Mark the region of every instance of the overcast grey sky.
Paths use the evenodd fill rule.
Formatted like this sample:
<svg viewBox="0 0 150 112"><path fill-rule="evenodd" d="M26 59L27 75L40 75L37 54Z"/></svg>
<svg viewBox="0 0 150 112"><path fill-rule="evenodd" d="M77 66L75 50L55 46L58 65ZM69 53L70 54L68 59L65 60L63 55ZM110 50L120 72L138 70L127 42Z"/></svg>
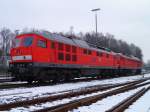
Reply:
<svg viewBox="0 0 150 112"><path fill-rule="evenodd" d="M145 61L150 59L150 54L149 50L150 40L150 0L0 0L0 28L7 27L13 30L18 29L22 29L26 27L31 28L35 28L58 32L62 31L66 32L70 30L70 26L74 26L74 32L77 33L81 31L86 32L95 30L94 23L94 14L90 10L93 8L101 8L98 14L98 31L104 33L108 32L115 35L116 39L122 39L130 43L133 43L138 46L143 50L144 58Z"/></svg>

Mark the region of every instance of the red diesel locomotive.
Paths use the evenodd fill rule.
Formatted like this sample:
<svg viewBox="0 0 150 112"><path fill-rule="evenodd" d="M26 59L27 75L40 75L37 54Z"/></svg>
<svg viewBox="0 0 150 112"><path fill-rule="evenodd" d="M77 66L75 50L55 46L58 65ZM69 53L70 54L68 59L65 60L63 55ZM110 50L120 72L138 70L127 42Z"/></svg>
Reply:
<svg viewBox="0 0 150 112"><path fill-rule="evenodd" d="M33 81L43 81L52 80L54 81L69 80L74 78L86 76L99 77L111 76L112 77L120 75L139 74L140 74L142 65L142 61L137 58L133 57L128 57L119 53L115 53L115 52L103 50L98 48L89 46L88 43L82 40L74 38L69 38L58 34L46 32L41 32L43 33L33 33L21 34L17 36L16 37L13 43L13 46L10 53L11 55L10 70L12 75L16 80L32 82Z"/></svg>

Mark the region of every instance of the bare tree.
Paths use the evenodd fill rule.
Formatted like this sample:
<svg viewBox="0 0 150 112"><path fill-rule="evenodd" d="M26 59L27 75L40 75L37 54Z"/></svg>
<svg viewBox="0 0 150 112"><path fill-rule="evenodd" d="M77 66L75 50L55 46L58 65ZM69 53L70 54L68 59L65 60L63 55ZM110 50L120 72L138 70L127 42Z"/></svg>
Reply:
<svg viewBox="0 0 150 112"><path fill-rule="evenodd" d="M3 61L2 59L3 62L2 63L6 65L6 59L7 61L6 56L8 56L11 45L11 42L14 36L15 36L14 33L12 33L10 29L6 28L3 28L0 32L1 43L2 47L2 53Z"/></svg>
<svg viewBox="0 0 150 112"><path fill-rule="evenodd" d="M96 37L96 34L94 32L90 33L89 32L84 35L84 40L88 42L90 44L91 44L101 47L108 48L115 52L124 54L125 55L133 57L131 56L133 56L138 58L142 60L142 56L143 57L141 49L133 44L131 44L131 45L124 41L115 39L114 36L114 35L107 33L105 35L101 33L98 33Z"/></svg>

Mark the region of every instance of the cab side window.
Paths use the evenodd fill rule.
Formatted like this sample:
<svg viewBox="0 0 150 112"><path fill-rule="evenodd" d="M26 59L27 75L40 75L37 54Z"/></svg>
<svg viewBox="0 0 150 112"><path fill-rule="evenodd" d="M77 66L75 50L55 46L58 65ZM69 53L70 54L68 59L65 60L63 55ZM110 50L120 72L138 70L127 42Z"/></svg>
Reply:
<svg viewBox="0 0 150 112"><path fill-rule="evenodd" d="M54 49L55 47L55 43L53 42L51 42L51 48Z"/></svg>
<svg viewBox="0 0 150 112"><path fill-rule="evenodd" d="M47 41L39 40L38 41L37 45L40 47L45 48L47 47L46 42Z"/></svg>
<svg viewBox="0 0 150 112"><path fill-rule="evenodd" d="M58 43L58 50L63 50L64 48L64 44L62 43Z"/></svg>

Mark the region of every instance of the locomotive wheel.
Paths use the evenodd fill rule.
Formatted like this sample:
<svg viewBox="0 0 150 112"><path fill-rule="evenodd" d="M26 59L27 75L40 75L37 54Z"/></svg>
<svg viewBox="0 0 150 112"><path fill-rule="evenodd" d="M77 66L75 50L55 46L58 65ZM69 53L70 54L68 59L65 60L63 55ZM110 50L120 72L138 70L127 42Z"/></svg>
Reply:
<svg viewBox="0 0 150 112"><path fill-rule="evenodd" d="M97 75L96 78L98 79L102 79L102 76L101 75Z"/></svg>
<svg viewBox="0 0 150 112"><path fill-rule="evenodd" d="M28 84L32 84L33 80L33 78L32 77L28 77L27 80Z"/></svg>
<svg viewBox="0 0 150 112"><path fill-rule="evenodd" d="M43 84L45 82L42 80L43 79L39 80L38 81L39 84Z"/></svg>
<svg viewBox="0 0 150 112"><path fill-rule="evenodd" d="M47 72L42 70L38 72L37 71L36 76L38 73L38 78L36 79L40 85L41 84L43 83L48 80L45 79L49 79L47 77Z"/></svg>
<svg viewBox="0 0 150 112"><path fill-rule="evenodd" d="M56 83L60 82L60 78L58 74L54 74L54 77L52 82L55 83Z"/></svg>
<svg viewBox="0 0 150 112"><path fill-rule="evenodd" d="M27 80L28 84L32 84L33 80L31 79L29 79Z"/></svg>
<svg viewBox="0 0 150 112"><path fill-rule="evenodd" d="M65 74L65 82L69 82L73 79L73 75L69 74Z"/></svg>

